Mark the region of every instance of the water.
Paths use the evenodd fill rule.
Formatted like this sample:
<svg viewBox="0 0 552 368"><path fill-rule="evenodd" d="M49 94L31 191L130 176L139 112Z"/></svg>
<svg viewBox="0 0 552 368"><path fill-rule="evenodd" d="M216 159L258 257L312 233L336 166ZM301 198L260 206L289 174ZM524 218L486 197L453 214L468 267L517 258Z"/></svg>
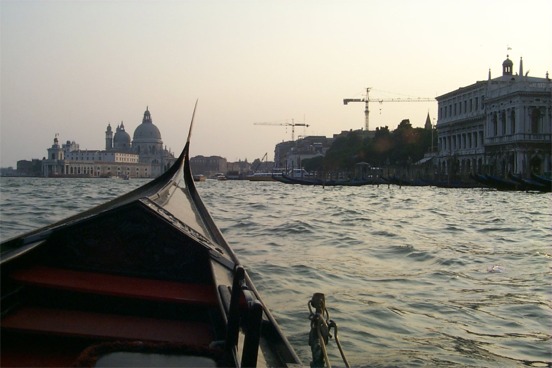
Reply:
<svg viewBox="0 0 552 368"><path fill-rule="evenodd" d="M197 184L203 199L225 236L250 274L260 292L306 366L311 360L308 338L309 324L307 303L314 292L324 292L330 316L339 326L339 337L349 362L355 366L386 367L552 367L552 236L552 195L517 192L499 192L481 189L444 189L429 187L311 187L262 182L208 180ZM24 231L56 221L129 191L146 182L141 180L93 179L47 179L1 178L1 236L3 240ZM329 345L330 361L337 366L342 365L334 340Z"/></svg>

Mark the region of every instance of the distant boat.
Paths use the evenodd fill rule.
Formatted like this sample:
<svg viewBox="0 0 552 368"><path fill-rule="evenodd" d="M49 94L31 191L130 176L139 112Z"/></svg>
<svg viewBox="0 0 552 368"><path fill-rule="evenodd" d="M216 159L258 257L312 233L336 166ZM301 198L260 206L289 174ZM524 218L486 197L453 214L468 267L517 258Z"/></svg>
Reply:
<svg viewBox="0 0 552 368"><path fill-rule="evenodd" d="M254 174L247 177L248 181L276 181L276 177L281 177L283 173L279 172L274 172L270 173L254 173Z"/></svg>
<svg viewBox="0 0 552 368"><path fill-rule="evenodd" d="M197 174L199 175L193 175L193 180L196 182L201 182L206 181L206 176L201 174Z"/></svg>
<svg viewBox="0 0 552 368"><path fill-rule="evenodd" d="M539 175L532 173L531 174L531 178L546 186L547 187L547 191L552 191L552 179L549 174L548 176Z"/></svg>
<svg viewBox="0 0 552 368"><path fill-rule="evenodd" d="M495 176L483 174L472 174L471 176L473 180L477 181L485 186L499 190L520 190L522 184L518 183L514 181L500 178Z"/></svg>
<svg viewBox="0 0 552 368"><path fill-rule="evenodd" d="M296 179L300 179L311 178L312 176L311 174L304 169L300 168L296 169L293 169L288 172L284 173L287 176Z"/></svg>
<svg viewBox="0 0 552 368"><path fill-rule="evenodd" d="M550 192L552 188L543 184L537 180L525 179L517 175L509 175L508 179L497 177L498 176L479 174L472 174L471 178L476 181L485 186L499 190L506 191L531 191Z"/></svg>
<svg viewBox="0 0 552 368"><path fill-rule="evenodd" d="M552 191L552 187L549 183L548 186L545 182L534 179L532 179L524 178L519 175L509 175L510 179L519 183L524 186L524 190L528 190L545 192L549 192Z"/></svg>
<svg viewBox="0 0 552 368"><path fill-rule="evenodd" d="M331 179L327 180L316 178L297 178L285 175L282 175L278 177L274 177L274 179L280 182L287 184L309 185L312 186L361 186L366 185L377 184L372 180L347 179L343 180L333 180Z"/></svg>
<svg viewBox="0 0 552 368"><path fill-rule="evenodd" d="M273 177L272 173L254 173L253 175L247 176L247 179L250 181L273 181L275 180Z"/></svg>

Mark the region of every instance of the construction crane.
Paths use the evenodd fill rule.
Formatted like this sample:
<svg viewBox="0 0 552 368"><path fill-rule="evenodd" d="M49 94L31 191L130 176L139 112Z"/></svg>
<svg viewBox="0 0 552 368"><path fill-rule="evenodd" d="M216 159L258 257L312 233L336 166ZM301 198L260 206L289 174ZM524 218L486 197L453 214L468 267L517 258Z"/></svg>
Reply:
<svg viewBox="0 0 552 368"><path fill-rule="evenodd" d="M257 122L253 124L256 125L263 125L282 126L291 126L292 130L292 141L294 141L295 134L294 133L295 126L298 126L309 127L309 125L304 123L295 123L293 119L292 119L291 123L289 122L282 123L274 122Z"/></svg>
<svg viewBox="0 0 552 368"><path fill-rule="evenodd" d="M433 98L397 98L375 99L369 99L369 93L372 88L366 88L366 98L354 98L356 99L351 98L343 100L344 106L351 102L365 102L365 130L369 132L369 102L377 102L381 103L386 102L431 102L436 100Z"/></svg>

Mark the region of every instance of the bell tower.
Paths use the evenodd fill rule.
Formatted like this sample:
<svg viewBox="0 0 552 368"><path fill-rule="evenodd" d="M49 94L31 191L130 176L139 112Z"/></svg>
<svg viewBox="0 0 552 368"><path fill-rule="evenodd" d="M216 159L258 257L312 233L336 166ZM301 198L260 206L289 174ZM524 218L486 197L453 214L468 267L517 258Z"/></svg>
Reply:
<svg viewBox="0 0 552 368"><path fill-rule="evenodd" d="M509 59L509 55L507 55L507 59L503 62L502 67L503 65L503 76L512 76L513 70L513 62Z"/></svg>
<svg viewBox="0 0 552 368"><path fill-rule="evenodd" d="M58 135L60 134L56 133L55 135L54 142L51 148L47 149L48 153L48 159L51 160L63 160L64 158L64 153L59 144Z"/></svg>
<svg viewBox="0 0 552 368"><path fill-rule="evenodd" d="M109 122L107 127L105 139L106 141L105 149L108 151L112 149L113 147L113 132Z"/></svg>

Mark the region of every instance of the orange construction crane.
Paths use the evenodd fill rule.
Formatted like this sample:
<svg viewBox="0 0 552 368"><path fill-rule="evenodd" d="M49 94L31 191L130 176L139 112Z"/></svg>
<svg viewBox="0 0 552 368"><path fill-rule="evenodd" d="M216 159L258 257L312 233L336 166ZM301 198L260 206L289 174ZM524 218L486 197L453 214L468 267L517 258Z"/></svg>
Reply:
<svg viewBox="0 0 552 368"><path fill-rule="evenodd" d="M401 98L371 99L369 97L369 93L372 88L366 88L366 98L351 98L343 100L344 106L351 102L365 102L365 130L369 132L369 102L377 102L381 103L386 102L430 102L436 100L433 98Z"/></svg>
<svg viewBox="0 0 552 368"><path fill-rule="evenodd" d="M291 126L292 130L292 141L294 141L295 133L294 135L294 130L295 126L298 126L309 127L309 125L304 123L295 123L293 119L292 119L291 123L289 122L282 123L274 122L257 122L253 124L256 125L263 125L282 126Z"/></svg>

